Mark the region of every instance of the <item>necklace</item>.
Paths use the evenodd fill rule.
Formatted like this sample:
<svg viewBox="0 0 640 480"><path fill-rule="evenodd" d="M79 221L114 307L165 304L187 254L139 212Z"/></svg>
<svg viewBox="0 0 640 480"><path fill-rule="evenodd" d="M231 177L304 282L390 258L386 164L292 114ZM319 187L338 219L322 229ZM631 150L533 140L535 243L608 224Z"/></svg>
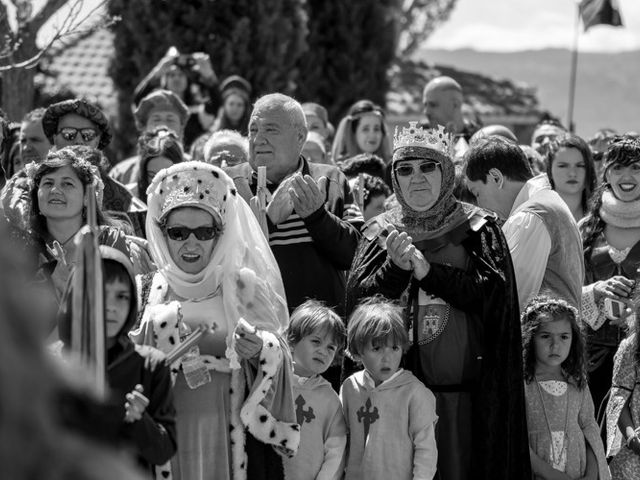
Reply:
<svg viewBox="0 0 640 480"><path fill-rule="evenodd" d="M552 430L544 400L537 375L535 381L540 400L543 408L543 411L549 434L550 439L552 462L553 462L552 466L554 468L563 466L562 461L563 457L566 458L567 444L566 439L567 435L568 415L569 400L568 389L568 384L566 394L565 423L563 431L562 446L558 452L555 446L554 439Z"/></svg>

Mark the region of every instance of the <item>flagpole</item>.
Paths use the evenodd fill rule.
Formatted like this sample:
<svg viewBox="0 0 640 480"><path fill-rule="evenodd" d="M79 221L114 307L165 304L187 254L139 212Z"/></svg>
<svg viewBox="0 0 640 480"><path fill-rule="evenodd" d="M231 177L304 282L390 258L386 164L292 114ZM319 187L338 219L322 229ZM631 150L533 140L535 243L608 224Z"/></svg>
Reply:
<svg viewBox="0 0 640 480"><path fill-rule="evenodd" d="M570 78L569 91L569 98L567 120L567 126L572 134L575 130L575 126L573 121L574 105L576 83L578 56L578 45L580 21L580 10L579 3L576 3L576 16L574 32L574 38L572 54Z"/></svg>

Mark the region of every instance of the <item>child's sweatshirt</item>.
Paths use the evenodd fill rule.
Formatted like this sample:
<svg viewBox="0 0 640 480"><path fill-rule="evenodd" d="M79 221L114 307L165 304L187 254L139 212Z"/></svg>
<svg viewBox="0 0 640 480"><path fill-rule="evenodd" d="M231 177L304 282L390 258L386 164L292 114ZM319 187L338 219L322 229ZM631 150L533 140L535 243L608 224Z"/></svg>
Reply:
<svg viewBox="0 0 640 480"><path fill-rule="evenodd" d="M393 376L376 387L373 380L365 370L357 372L345 380L341 388L340 395L349 432L349 441L345 480L389 480L433 479L437 465L437 450L435 440L435 426L437 419L435 408L435 396L411 373L402 369Z"/></svg>
<svg viewBox="0 0 640 480"><path fill-rule="evenodd" d="M344 457L346 445L346 427L339 398L328 381L318 375L310 377L300 377L294 374L293 391L297 421L301 428L300 446L295 457L284 460L285 479L290 480L338 480L342 478L344 467Z"/></svg>

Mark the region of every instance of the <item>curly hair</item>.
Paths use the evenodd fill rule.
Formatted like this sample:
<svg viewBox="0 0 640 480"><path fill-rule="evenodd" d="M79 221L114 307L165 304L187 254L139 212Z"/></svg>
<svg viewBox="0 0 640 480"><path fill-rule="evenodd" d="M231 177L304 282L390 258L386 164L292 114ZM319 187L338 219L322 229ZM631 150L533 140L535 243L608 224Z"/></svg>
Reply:
<svg viewBox="0 0 640 480"><path fill-rule="evenodd" d="M94 184L99 177L99 173L97 167L89 162L83 154L89 150L94 150L84 146L70 146L57 150L51 151L43 162L38 164L32 178L30 191L29 192L31 206L30 219L30 224L32 232L41 239L48 238L48 231L46 219L41 213L38 201L38 193L42 178L47 174L55 171L66 166L70 167L74 170L85 190L88 185ZM96 204L98 225L110 225L114 224L111 218L105 215L102 211L99 200ZM102 192L97 192L100 197Z"/></svg>
<svg viewBox="0 0 640 480"><path fill-rule="evenodd" d="M576 309L564 300L546 295L539 295L531 300L521 315L523 352L524 378L527 383L531 383L535 378L536 359L534 341L535 336L540 326L544 323L565 319L569 321L572 333L572 340L569 354L561 366L563 375L567 381L573 382L581 391L586 386L587 378L585 363L585 349L582 336L578 322L578 313Z"/></svg>
<svg viewBox="0 0 640 480"><path fill-rule="evenodd" d="M606 224L600 215L600 209L602 205L602 195L605 190L611 190L611 187L607 180L607 171L615 164L620 164L626 166L632 163L640 161L640 142L636 139L622 136L617 138L614 142L610 144L605 153L603 159L603 164L602 183L595 191L592 196L587 214L580 224L580 231L583 241L583 249L585 262L589 261L595 244L597 240L604 231Z"/></svg>

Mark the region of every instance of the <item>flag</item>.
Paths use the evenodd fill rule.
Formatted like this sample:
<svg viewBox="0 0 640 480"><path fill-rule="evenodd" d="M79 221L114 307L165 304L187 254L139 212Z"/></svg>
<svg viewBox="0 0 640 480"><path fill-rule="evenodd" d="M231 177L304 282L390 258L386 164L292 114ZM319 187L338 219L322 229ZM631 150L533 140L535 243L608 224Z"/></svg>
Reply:
<svg viewBox="0 0 640 480"><path fill-rule="evenodd" d="M603 24L614 26L623 26L617 2L617 0L582 0L579 5L579 10L584 26L585 31L591 27L596 25Z"/></svg>

